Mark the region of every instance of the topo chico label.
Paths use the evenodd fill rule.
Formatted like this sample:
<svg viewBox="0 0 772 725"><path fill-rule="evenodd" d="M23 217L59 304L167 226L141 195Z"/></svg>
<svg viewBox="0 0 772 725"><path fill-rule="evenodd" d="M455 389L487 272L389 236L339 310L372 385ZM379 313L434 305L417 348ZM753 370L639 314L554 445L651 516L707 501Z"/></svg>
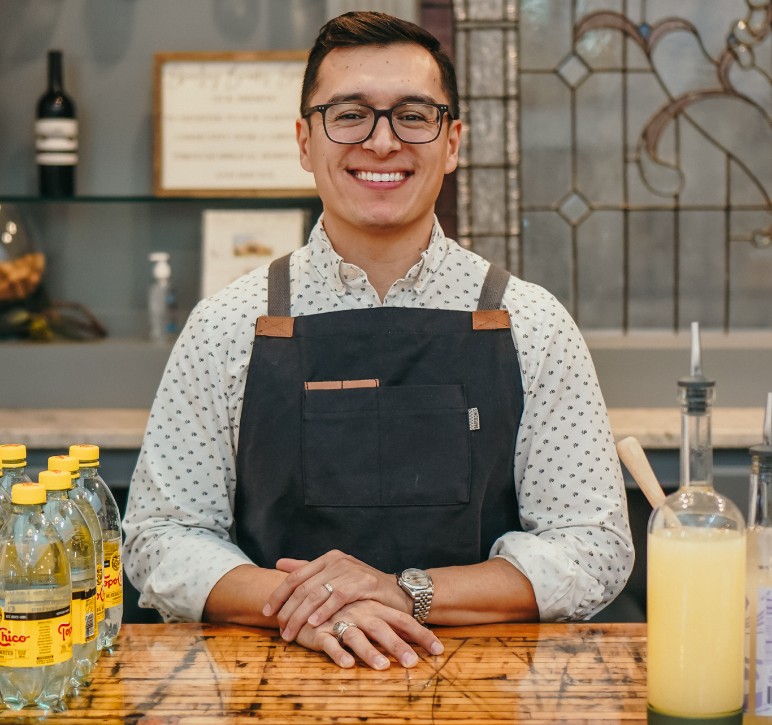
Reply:
<svg viewBox="0 0 772 725"><path fill-rule="evenodd" d="M34 667L58 664L66 661L72 657L72 631L70 606L61 609L34 613L17 612L9 613L0 611L0 666L23 667Z"/></svg>
<svg viewBox="0 0 772 725"><path fill-rule="evenodd" d="M103 579L104 603L106 609L123 604L123 585L122 567L120 549L120 540L115 541L103 541L104 557Z"/></svg>
<svg viewBox="0 0 772 725"><path fill-rule="evenodd" d="M97 565L96 569L97 573L96 603L96 607L95 611L97 624L103 621L105 617L105 603L104 592L103 569L103 563L97 556Z"/></svg>
<svg viewBox="0 0 772 725"><path fill-rule="evenodd" d="M36 139L36 161L38 165L51 166L76 165L78 161L78 122L74 119L40 119L35 123Z"/></svg>
<svg viewBox="0 0 772 725"><path fill-rule="evenodd" d="M96 602L96 587L86 590L73 590L72 605L72 616L73 644L86 644L97 637Z"/></svg>

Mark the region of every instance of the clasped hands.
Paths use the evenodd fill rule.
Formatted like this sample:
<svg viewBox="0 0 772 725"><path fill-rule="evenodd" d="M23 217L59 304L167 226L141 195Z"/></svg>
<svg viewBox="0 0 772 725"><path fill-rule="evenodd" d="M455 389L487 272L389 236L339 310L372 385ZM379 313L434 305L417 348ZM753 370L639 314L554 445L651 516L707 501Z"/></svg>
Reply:
<svg viewBox="0 0 772 725"><path fill-rule="evenodd" d="M378 645L406 668L417 664L418 656L409 643L417 644L433 655L442 654L444 647L437 637L405 611L410 598L398 588L393 574L386 574L340 551L331 551L312 561L283 558L277 562L276 568L289 574L269 597L262 612L266 616L276 615L281 636L286 641L294 641L314 651L323 651L340 667L353 667L355 662L352 652L372 668L380 670L389 667L391 661L374 645ZM333 632L334 621L344 621L357 625L345 629L339 640Z"/></svg>

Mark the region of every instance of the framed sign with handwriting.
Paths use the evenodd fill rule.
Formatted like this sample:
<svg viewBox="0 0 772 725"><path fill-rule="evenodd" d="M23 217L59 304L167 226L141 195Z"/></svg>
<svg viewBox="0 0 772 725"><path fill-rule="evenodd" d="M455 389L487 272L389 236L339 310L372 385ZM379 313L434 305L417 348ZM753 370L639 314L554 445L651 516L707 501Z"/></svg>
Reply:
<svg viewBox="0 0 772 725"><path fill-rule="evenodd" d="M233 196L294 197L315 196L313 177L300 166L295 138L295 128L306 55L299 51L270 52L180 52L158 53L154 57L154 193L159 196Z"/></svg>

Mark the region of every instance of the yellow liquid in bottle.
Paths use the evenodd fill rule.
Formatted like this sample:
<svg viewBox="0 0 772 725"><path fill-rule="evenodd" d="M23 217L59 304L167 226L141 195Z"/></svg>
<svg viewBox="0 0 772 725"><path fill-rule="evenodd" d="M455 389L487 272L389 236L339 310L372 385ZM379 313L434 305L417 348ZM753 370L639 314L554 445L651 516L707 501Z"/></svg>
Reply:
<svg viewBox="0 0 772 725"><path fill-rule="evenodd" d="M648 535L648 701L650 706L664 714L689 717L713 716L735 712L741 709L743 701L743 687L746 551L745 534L729 530L682 526L658 530Z"/></svg>

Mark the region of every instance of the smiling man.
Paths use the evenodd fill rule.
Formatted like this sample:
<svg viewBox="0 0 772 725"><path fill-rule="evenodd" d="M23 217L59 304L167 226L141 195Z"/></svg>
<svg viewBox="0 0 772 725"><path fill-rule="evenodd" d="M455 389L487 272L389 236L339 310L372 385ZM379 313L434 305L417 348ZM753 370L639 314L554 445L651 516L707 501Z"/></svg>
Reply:
<svg viewBox="0 0 772 725"><path fill-rule="evenodd" d="M567 313L547 291L514 278L444 236L433 211L445 175L456 169L461 131L454 69L436 39L414 24L377 13L348 13L323 26L309 56L296 131L301 163L314 176L324 211L304 248L248 275L197 306L176 345L154 403L124 518L126 570L141 593L140 604L158 609L165 618L278 626L284 638L325 653L340 666L389 667L391 657L407 668L417 661L415 645L432 654L443 651L437 635L423 625L590 618L622 590L634 562L624 490L604 404L585 344Z"/></svg>

